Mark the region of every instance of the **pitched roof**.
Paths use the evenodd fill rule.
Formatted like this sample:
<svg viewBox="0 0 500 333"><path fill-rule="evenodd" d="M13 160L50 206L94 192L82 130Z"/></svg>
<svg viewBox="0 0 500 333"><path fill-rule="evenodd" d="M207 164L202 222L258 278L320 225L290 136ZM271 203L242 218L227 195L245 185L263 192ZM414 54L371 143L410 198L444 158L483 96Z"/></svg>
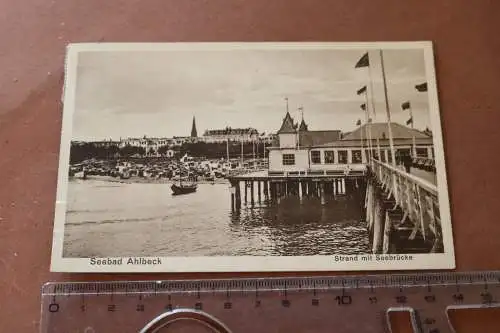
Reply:
<svg viewBox="0 0 500 333"><path fill-rule="evenodd" d="M308 131L308 127L303 118L299 126L299 131Z"/></svg>
<svg viewBox="0 0 500 333"><path fill-rule="evenodd" d="M299 145L302 147L309 147L314 146L321 145L339 140L341 136L341 130L325 130L323 131L307 131L299 133Z"/></svg>
<svg viewBox="0 0 500 333"><path fill-rule="evenodd" d="M393 139L405 139L412 138L414 135L416 139L421 138L428 138L432 137L423 132L416 130L410 128L400 124L392 122L391 127ZM373 140L380 139L388 139L388 123L371 123L370 126L371 135ZM361 133L363 133L363 138L366 139L365 128L367 125L366 123L359 128L349 133L345 134L342 140L361 140Z"/></svg>
<svg viewBox="0 0 500 333"><path fill-rule="evenodd" d="M289 112L287 112L284 119L282 124L281 127L277 133L279 134L288 133L295 133L296 131L296 127L294 124L293 118L291 116Z"/></svg>

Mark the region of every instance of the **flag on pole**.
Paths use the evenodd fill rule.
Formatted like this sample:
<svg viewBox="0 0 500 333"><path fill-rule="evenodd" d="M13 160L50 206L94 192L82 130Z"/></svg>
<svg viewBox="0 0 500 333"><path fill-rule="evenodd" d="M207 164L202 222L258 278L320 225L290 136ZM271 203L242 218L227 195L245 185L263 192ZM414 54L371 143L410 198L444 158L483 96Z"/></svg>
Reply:
<svg viewBox="0 0 500 333"><path fill-rule="evenodd" d="M411 117L406 121L406 125L408 125L413 124L413 118Z"/></svg>
<svg viewBox="0 0 500 333"><path fill-rule="evenodd" d="M410 102L408 101L406 102L404 102L401 106L403 111L404 110L410 109Z"/></svg>
<svg viewBox="0 0 500 333"><path fill-rule="evenodd" d="M356 126L360 126L361 125L361 121L359 118L356 123Z"/></svg>
<svg viewBox="0 0 500 333"><path fill-rule="evenodd" d="M358 90L357 91L357 95L362 95L360 94L366 93L367 89L367 86L366 85L364 86Z"/></svg>
<svg viewBox="0 0 500 333"><path fill-rule="evenodd" d="M427 83L426 81L425 83L419 84L415 86L416 90L420 92L426 92L428 90Z"/></svg>
<svg viewBox="0 0 500 333"><path fill-rule="evenodd" d="M366 111L366 103L364 103L360 105L360 108L365 111Z"/></svg>
<svg viewBox="0 0 500 333"><path fill-rule="evenodd" d="M368 123L372 123L372 118L369 118L368 121Z"/></svg>
<svg viewBox="0 0 500 333"><path fill-rule="evenodd" d="M355 66L355 68L369 67L369 56L367 51L358 61Z"/></svg>

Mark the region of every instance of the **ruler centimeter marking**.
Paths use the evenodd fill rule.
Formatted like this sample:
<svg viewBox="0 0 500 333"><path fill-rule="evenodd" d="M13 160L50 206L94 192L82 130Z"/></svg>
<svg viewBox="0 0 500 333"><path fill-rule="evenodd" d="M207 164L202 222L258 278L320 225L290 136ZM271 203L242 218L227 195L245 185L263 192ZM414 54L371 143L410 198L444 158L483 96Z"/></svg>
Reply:
<svg viewBox="0 0 500 333"><path fill-rule="evenodd" d="M364 275L320 277L250 278L199 280L60 283L48 283L42 289L42 333L89 332L143 332L147 324L161 317L169 326L168 330L162 332L185 332L182 325L189 321L204 322L209 327L224 327L234 333L291 331L296 332L304 331L349 333L353 332L384 333L392 331L387 317L394 311L409 311L415 333L447 333L454 332L449 323L448 309L500 307L500 271L489 272L396 274L388 275ZM162 324L156 321L152 327ZM172 323L168 322L170 314Z"/></svg>

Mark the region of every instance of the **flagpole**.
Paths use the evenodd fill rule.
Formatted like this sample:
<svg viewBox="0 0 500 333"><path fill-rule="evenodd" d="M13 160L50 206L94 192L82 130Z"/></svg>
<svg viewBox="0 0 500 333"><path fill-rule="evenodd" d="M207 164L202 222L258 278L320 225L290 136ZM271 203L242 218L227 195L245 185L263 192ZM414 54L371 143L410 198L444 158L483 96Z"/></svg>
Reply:
<svg viewBox="0 0 500 333"><path fill-rule="evenodd" d="M374 120L376 120L376 113L375 108L374 95L373 80L372 75L371 64L369 63L368 67L369 73L370 89L371 97L372 111L374 116Z"/></svg>
<svg viewBox="0 0 500 333"><path fill-rule="evenodd" d="M243 139L239 139L241 140L241 166L243 169L244 164L243 163Z"/></svg>
<svg viewBox="0 0 500 333"><path fill-rule="evenodd" d="M253 154L253 158L254 170L256 167L256 163L255 158L256 160L255 151L255 139L254 137L252 141Z"/></svg>
<svg viewBox="0 0 500 333"><path fill-rule="evenodd" d="M385 70L384 62L383 53L382 49L379 50L381 62L381 69L382 71L385 101L387 115L388 129L389 140L391 153L392 166L396 166L395 156L395 152L393 138L391 122L391 118L389 105L388 98L387 86Z"/></svg>
<svg viewBox="0 0 500 333"><path fill-rule="evenodd" d="M376 113L375 106L374 95L373 80L372 75L371 64L369 63L368 67L369 73L370 89L371 99L372 111L374 119L372 120L376 121ZM380 148L379 139L377 136L377 143L378 157L381 162ZM371 123L369 128L370 134L371 132Z"/></svg>
<svg viewBox="0 0 500 333"><path fill-rule="evenodd" d="M412 152L414 157L417 157L416 152L416 146L414 128L414 121L411 104L410 102L409 109L411 123L412 135Z"/></svg>
<svg viewBox="0 0 500 333"><path fill-rule="evenodd" d="M362 160L363 162L363 157L366 157L365 152L363 138L363 134L362 123L360 120L360 126L359 124L360 130L361 145L362 151Z"/></svg>
<svg viewBox="0 0 500 333"><path fill-rule="evenodd" d="M368 97L368 93L369 92L365 91L365 101L366 108L365 112L366 124L365 130L367 131L366 136L368 142L369 154L370 163L373 167L372 154L373 156L372 140L371 131L371 127L369 117Z"/></svg>

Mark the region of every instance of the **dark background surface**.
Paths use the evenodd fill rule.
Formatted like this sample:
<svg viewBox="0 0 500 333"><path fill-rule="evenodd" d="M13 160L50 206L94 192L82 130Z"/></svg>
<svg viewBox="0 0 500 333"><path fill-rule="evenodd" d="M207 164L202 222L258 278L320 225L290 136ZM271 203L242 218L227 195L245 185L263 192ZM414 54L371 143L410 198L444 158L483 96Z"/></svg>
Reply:
<svg viewBox="0 0 500 333"><path fill-rule="evenodd" d="M61 107L60 103L65 45L69 42L87 42L248 41L394 41L433 40L435 48L436 66L440 100L458 271L500 269L500 223L497 212L500 181L498 174L500 133L499 92L500 64L500 2L493 0L447 0L425 1L420 0L294 1L241 0L183 1L151 0L142 1L62 0L33 0L25 1L3 0L0 4L0 117L0 332L37 332L40 305L39 291L43 282L56 280L133 279L163 279L175 276L165 274L147 275L97 275L48 273L49 267L61 121ZM205 277L209 275L174 275L178 277Z"/></svg>

